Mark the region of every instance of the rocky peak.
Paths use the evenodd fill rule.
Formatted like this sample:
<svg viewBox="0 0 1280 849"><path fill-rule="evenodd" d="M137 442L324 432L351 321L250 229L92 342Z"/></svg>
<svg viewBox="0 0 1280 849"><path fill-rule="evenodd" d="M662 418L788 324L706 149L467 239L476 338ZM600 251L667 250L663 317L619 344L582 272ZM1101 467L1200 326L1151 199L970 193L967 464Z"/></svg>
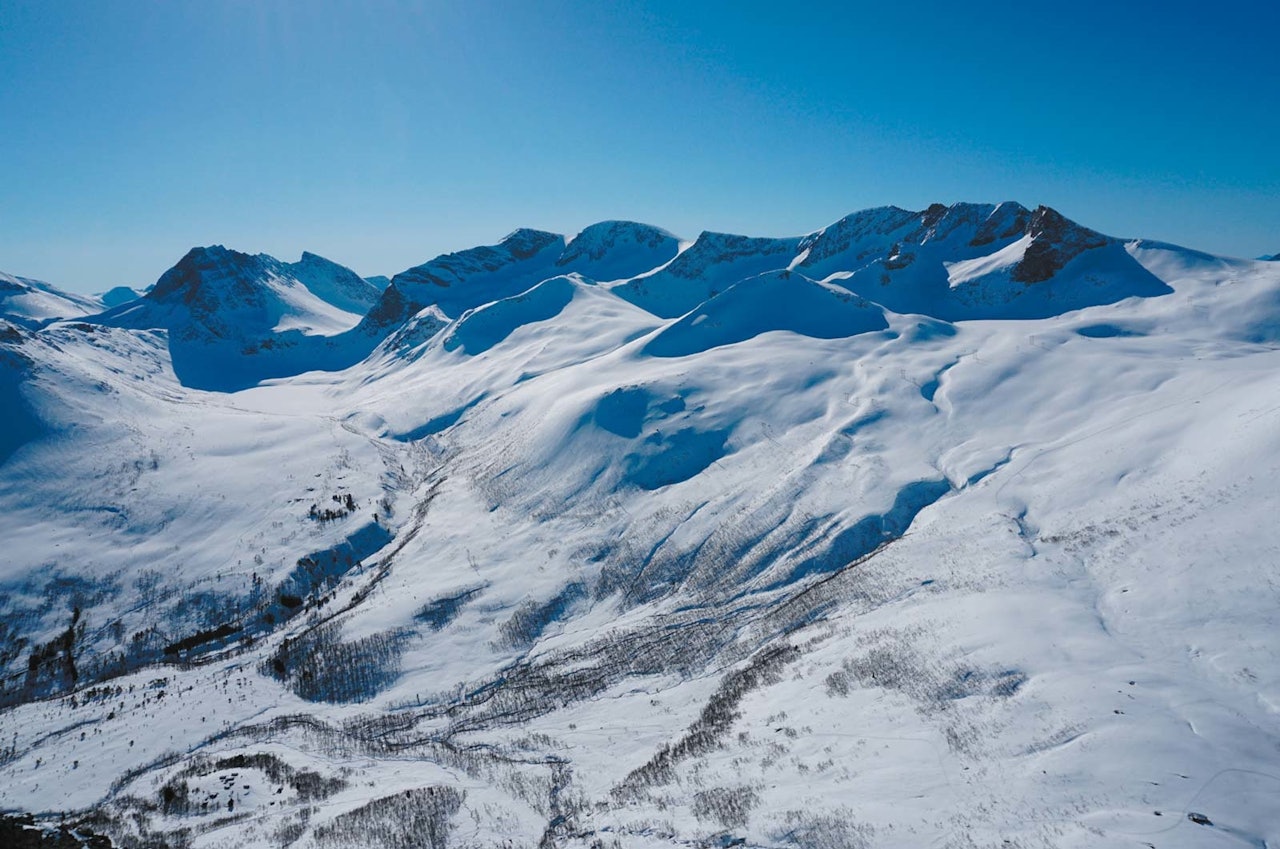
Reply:
<svg viewBox="0 0 1280 849"><path fill-rule="evenodd" d="M512 258L518 261L531 258L556 242L564 242L564 237L559 234L527 228L519 228L509 234L501 240L500 245L505 248Z"/></svg>
<svg viewBox="0 0 1280 849"><path fill-rule="evenodd" d="M220 244L204 247L194 247L176 264L162 275L146 298L154 302L169 303L178 300L192 306L203 303L211 309L217 307L220 296L230 295L247 302L262 300L262 294L254 279L263 272L261 257L230 250Z"/></svg>
<svg viewBox="0 0 1280 849"><path fill-rule="evenodd" d="M981 247L998 240L1008 239L1019 235L1026 230L1032 212L1018 202L1006 201L996 206L987 217L970 243L971 247Z"/></svg>
<svg viewBox="0 0 1280 849"><path fill-rule="evenodd" d="M1080 225L1068 219L1052 208L1041 205L1030 215L1025 232L1032 240L1022 259L1013 270L1011 276L1014 281L1025 283L1038 283L1049 279L1073 259L1086 251L1104 246L1111 241L1108 237Z"/></svg>
<svg viewBox="0 0 1280 849"><path fill-rule="evenodd" d="M883 253L894 240L890 234L896 233L915 220L918 214L895 206L886 206L860 211L849 215L801 240L799 249L805 256L798 264L800 268L813 266L838 255L851 251L854 262L875 254Z"/></svg>
<svg viewBox="0 0 1280 849"><path fill-rule="evenodd" d="M671 263L668 270L673 276L691 278L700 276L711 266L747 257L764 257L794 254L800 240L762 237L752 237L708 231L703 231L694 243ZM780 268L788 263L781 262Z"/></svg>
<svg viewBox="0 0 1280 849"><path fill-rule="evenodd" d="M568 266L579 260L599 261L616 248L637 246L656 250L666 245L671 245L673 257L678 247L678 240L670 233L654 226L628 221L604 221L589 226L580 232L568 245L556 263L558 267Z"/></svg>

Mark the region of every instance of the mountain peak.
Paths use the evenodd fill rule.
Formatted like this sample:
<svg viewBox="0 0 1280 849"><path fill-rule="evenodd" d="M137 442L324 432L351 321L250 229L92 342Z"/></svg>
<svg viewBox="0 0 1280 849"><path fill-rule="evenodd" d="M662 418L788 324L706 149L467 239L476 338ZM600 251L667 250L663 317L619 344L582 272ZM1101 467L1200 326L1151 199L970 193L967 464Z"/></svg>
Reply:
<svg viewBox="0 0 1280 849"><path fill-rule="evenodd" d="M672 234L660 228L635 222L611 220L599 222L584 229L571 240L556 262L557 269L575 271L593 280L613 280L630 278L663 265L673 259L679 251L679 240Z"/></svg>
<svg viewBox="0 0 1280 849"><path fill-rule="evenodd" d="M527 228L520 228L508 234L495 245L480 246L442 255L395 275L370 314L366 329L376 331L402 323L427 306L436 305L447 315L457 317L469 309L491 301L516 294L553 275L554 263L567 245L563 235Z"/></svg>
<svg viewBox="0 0 1280 849"><path fill-rule="evenodd" d="M563 241L564 237L559 234L528 228L518 228L510 233L501 240L500 244L510 252L511 256L518 260L528 259L558 241Z"/></svg>
<svg viewBox="0 0 1280 849"><path fill-rule="evenodd" d="M1032 212L1025 233L1032 239L1023 258L1012 272L1012 279L1017 282L1026 283L1042 282L1049 279L1071 260L1088 250L1104 246L1112 240L1102 234L1077 224L1048 206L1040 205Z"/></svg>
<svg viewBox="0 0 1280 849"><path fill-rule="evenodd" d="M304 251L299 261L286 266L288 272L302 283L305 287L322 300L347 312L363 315L378 301L381 292L372 284L347 267L314 253Z"/></svg>
<svg viewBox="0 0 1280 849"><path fill-rule="evenodd" d="M262 266L261 257L227 249L222 245L194 246L172 267L162 275L150 292L145 297L149 300L162 303L171 301L176 297L190 304L200 300L212 282L225 281L234 285L240 295L250 298L254 297L254 287L248 283L249 272Z"/></svg>

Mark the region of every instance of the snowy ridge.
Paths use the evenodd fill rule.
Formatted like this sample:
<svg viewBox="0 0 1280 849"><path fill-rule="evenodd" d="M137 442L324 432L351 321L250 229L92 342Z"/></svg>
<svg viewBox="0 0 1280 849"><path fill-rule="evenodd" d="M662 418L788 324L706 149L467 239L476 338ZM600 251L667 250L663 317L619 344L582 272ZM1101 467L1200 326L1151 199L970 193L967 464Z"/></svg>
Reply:
<svg viewBox="0 0 1280 849"><path fill-rule="evenodd" d="M517 294L553 274L554 263L566 246L562 235L529 229L518 229L496 245L479 247L444 255L394 276L370 318L385 326L399 324L426 306L437 306L448 315L456 317L467 310L488 302Z"/></svg>
<svg viewBox="0 0 1280 849"><path fill-rule="evenodd" d="M94 299L61 291L45 282L11 275L0 272L0 317L9 322L29 327L36 327L58 318L76 317L96 313L102 309L102 304Z"/></svg>
<svg viewBox="0 0 1280 849"><path fill-rule="evenodd" d="M799 238L785 239L755 238L720 233L702 232L694 243L669 263L649 274L643 275L614 287L614 293L663 318L676 318L740 280L768 271L786 268L801 242Z"/></svg>
<svg viewBox="0 0 1280 849"><path fill-rule="evenodd" d="M672 234L659 228L633 222L619 221L607 221L595 224L583 230L572 239L556 262L557 269L574 272L597 282L631 278L669 263L679 251L679 240Z"/></svg>
<svg viewBox="0 0 1280 849"><path fill-rule="evenodd" d="M91 830L120 846L763 846L1253 847L1280 844L1275 753L1280 745L1276 492L1280 466L1280 266L1100 235L1047 210L1011 204L868 210L793 240L704 234L683 252L659 229L608 221L573 238L522 230L493 246L443 256L396 277L366 314L326 325L327 305L286 264L213 248L187 257L142 300L87 319L0 327L0 398L13 415L0 444L0 529L9 556L0 568L0 807ZM246 370L235 382L193 384L190 361L215 355Z"/></svg>

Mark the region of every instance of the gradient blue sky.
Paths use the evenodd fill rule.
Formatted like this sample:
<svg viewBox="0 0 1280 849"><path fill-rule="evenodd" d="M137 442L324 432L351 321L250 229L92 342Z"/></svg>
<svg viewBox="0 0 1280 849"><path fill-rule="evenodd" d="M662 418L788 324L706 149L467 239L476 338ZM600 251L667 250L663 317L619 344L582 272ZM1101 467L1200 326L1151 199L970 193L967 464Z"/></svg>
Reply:
<svg viewBox="0 0 1280 849"><path fill-rule="evenodd" d="M263 2L0 2L0 269L84 291L151 283L192 245L216 243L291 260L308 248L368 274L393 274L442 252L494 241L518 225L572 233L597 219L628 218L658 224L690 238L703 228L769 236L808 232L854 210L888 203L920 209L931 202L1018 200L1052 205L1081 222L1115 235L1152 237L1241 257L1280 251L1280 10L1274 2L1098 2L866 3L549 0L347 4Z"/></svg>

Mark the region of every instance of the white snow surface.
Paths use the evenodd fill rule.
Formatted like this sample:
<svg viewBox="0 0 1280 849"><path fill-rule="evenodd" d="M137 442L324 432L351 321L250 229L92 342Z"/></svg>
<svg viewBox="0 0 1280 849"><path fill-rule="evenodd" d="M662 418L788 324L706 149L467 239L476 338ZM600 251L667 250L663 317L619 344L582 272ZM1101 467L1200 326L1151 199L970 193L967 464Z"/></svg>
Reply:
<svg viewBox="0 0 1280 849"><path fill-rule="evenodd" d="M924 210L871 209L804 238L758 240L705 234L683 252L663 231L613 227L627 256L537 231L425 264L387 289L421 294L449 274L448 295L397 325L369 355L339 370L294 371L232 392L190 387L174 369L174 330L121 321L123 306L98 320L0 325L0 391L13 415L0 443L0 663L0 808L89 825L122 846L184 840L193 847L473 846L1162 847L1280 846L1280 502L1280 266L1220 258L1160 243L1112 240L1011 203ZM608 284L560 258L577 245ZM245 327L218 305L205 326ZM627 267L641 250L655 252L649 273Z"/></svg>
<svg viewBox="0 0 1280 849"><path fill-rule="evenodd" d="M16 324L35 327L54 319L82 316L102 311L102 302L94 298L61 291L45 282L0 272L0 319Z"/></svg>

